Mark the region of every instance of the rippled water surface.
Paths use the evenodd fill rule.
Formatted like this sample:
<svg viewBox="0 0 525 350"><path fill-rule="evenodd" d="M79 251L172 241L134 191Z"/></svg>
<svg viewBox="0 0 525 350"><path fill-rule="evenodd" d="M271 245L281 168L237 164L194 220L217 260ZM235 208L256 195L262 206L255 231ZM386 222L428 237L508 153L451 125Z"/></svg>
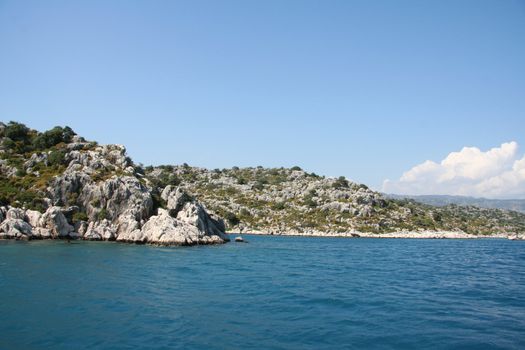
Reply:
<svg viewBox="0 0 525 350"><path fill-rule="evenodd" d="M163 248L112 243L47 241L25 242L0 241L0 349L337 349L341 348L392 349L450 348L477 349L525 349L525 242L501 240L436 240L354 239L248 236L250 243L186 248Z"/></svg>

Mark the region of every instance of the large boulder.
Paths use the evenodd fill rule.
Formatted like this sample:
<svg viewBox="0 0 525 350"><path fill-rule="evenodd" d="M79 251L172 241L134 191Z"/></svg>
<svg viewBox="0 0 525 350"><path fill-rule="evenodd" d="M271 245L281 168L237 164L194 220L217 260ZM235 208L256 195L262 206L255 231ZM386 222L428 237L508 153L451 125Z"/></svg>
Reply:
<svg viewBox="0 0 525 350"><path fill-rule="evenodd" d="M84 232L83 238L89 240L114 240L117 236L117 228L106 219L99 222L90 222L85 233Z"/></svg>
<svg viewBox="0 0 525 350"><path fill-rule="evenodd" d="M229 239L224 233L217 230L213 231L207 231L192 222L171 216L170 211L163 209L159 209L157 215L151 217L144 225L141 231L137 230L130 232L120 234L117 239L119 241L142 243L150 243L164 245L184 245L207 244L224 243Z"/></svg>
<svg viewBox="0 0 525 350"><path fill-rule="evenodd" d="M32 236L32 227L28 223L21 219L15 218L9 218L5 220L0 224L0 238L6 238L27 239Z"/></svg>
<svg viewBox="0 0 525 350"><path fill-rule="evenodd" d="M88 222L84 221L77 221L74 226L74 231L82 238L87 231L88 227Z"/></svg>
<svg viewBox="0 0 525 350"><path fill-rule="evenodd" d="M33 239L48 239L53 238L53 235L50 229L41 227L33 227L32 233L33 231L33 233L31 237Z"/></svg>
<svg viewBox="0 0 525 350"><path fill-rule="evenodd" d="M225 234L225 226L223 221L214 215L210 215L203 206L183 190L179 187L167 186L163 191L161 196L166 202L166 206L169 211L170 216L174 217L187 224L195 226L200 230L213 235L217 235L222 238L228 240L228 238Z"/></svg>
<svg viewBox="0 0 525 350"><path fill-rule="evenodd" d="M25 213L25 220L34 228L39 227L41 224L42 213L39 212L35 210L26 210Z"/></svg>
<svg viewBox="0 0 525 350"><path fill-rule="evenodd" d="M166 208L171 211L173 217L177 215L177 214L182 208L186 203L192 201L192 198L184 191L179 187L174 187L170 185L166 186L161 194L161 198L166 202Z"/></svg>
<svg viewBox="0 0 525 350"><path fill-rule="evenodd" d="M201 232L210 235L217 236L226 241L230 240L225 233L224 223L220 220L213 219L207 212L203 206L197 202L192 201L185 204L181 210L177 214L176 218L187 225L196 227Z"/></svg>
<svg viewBox="0 0 525 350"><path fill-rule="evenodd" d="M39 228L40 227L48 229L53 237L63 237L70 236L74 231L74 227L68 223L67 219L62 212L60 207L51 207L41 216Z"/></svg>
<svg viewBox="0 0 525 350"><path fill-rule="evenodd" d="M24 220L26 217L25 211L22 209L18 208L14 208L12 207L7 211L6 218L9 219L17 219Z"/></svg>

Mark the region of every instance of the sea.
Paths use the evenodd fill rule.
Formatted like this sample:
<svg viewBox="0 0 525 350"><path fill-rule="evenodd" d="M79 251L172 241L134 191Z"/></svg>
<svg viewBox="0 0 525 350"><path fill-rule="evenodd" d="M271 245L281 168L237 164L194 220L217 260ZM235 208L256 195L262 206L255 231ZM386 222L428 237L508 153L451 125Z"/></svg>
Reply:
<svg viewBox="0 0 525 350"><path fill-rule="evenodd" d="M224 245L185 247L161 247L110 242L60 241L0 241L0 349L426 349L525 349L525 242L494 239L457 240L346 238L325 238L245 235L246 244L233 242Z"/></svg>

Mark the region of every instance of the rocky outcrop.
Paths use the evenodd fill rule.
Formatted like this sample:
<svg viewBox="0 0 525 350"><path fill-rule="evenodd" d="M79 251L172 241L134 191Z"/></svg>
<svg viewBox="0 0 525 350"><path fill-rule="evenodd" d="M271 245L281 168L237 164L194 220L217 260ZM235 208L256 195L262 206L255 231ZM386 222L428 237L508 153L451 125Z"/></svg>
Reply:
<svg viewBox="0 0 525 350"><path fill-rule="evenodd" d="M168 245L184 245L207 244L221 243L229 240L227 236L224 232L224 223L211 217L201 205L179 188L175 188L171 186L167 186L162 193L161 198L166 201L166 209L159 209L158 214L153 216L143 225L142 230L128 230L118 236L117 240L138 243L154 243Z"/></svg>
<svg viewBox="0 0 525 350"><path fill-rule="evenodd" d="M228 240L225 234L217 232L219 234L209 234L195 225L190 224L177 218L172 217L167 209L159 209L158 215L152 216L145 224L142 230L120 235L117 240L122 241L140 243L153 243L165 245L187 245L206 244L221 243Z"/></svg>
<svg viewBox="0 0 525 350"><path fill-rule="evenodd" d="M18 219L23 220L26 218L25 211L21 209L17 208L9 208L7 212L6 217L8 219L13 219L11 220Z"/></svg>
<svg viewBox="0 0 525 350"><path fill-rule="evenodd" d="M32 190L31 195L45 193L40 202L45 210L26 210L15 205L0 208L0 238L33 239L60 238L94 240L114 240L123 242L146 243L168 245L186 245L224 243L228 241L223 222L209 215L204 207L180 188L169 186L162 188L153 185L146 180L126 153L125 147L121 145L99 145L89 142L76 135L67 141L50 149L16 156L23 160L21 168L13 167L10 162L0 158L0 175L9 178L20 176L30 176L38 179L61 167L56 175L48 179L41 178ZM40 186L43 182L49 184L43 192ZM0 154L3 145L0 129ZM50 141L46 139L43 144Z"/></svg>
<svg viewBox="0 0 525 350"><path fill-rule="evenodd" d="M117 237L117 226L112 224L109 220L105 219L99 222L90 222L85 233L84 232L83 238L89 240L115 240Z"/></svg>
<svg viewBox="0 0 525 350"><path fill-rule="evenodd" d="M64 237L73 236L71 235L74 231L74 227L68 223L66 218L59 207L51 207L42 215L36 227L47 229L50 233L52 237Z"/></svg>
<svg viewBox="0 0 525 350"><path fill-rule="evenodd" d="M0 224L0 238L7 238L26 239L30 239L33 234L32 227L28 223L21 219L13 218L8 218Z"/></svg>
<svg viewBox="0 0 525 350"><path fill-rule="evenodd" d="M137 219L132 210L128 210L113 220L105 219L90 221L78 221L74 226L70 223L65 215L69 210L57 206L49 207L44 214L37 211L17 208L0 208L0 238L9 239L43 239L60 238L94 240L114 240L122 242L155 244L164 245L194 245L223 243L229 241L228 237L224 232L224 223L208 214L204 207L178 188L168 189L169 203L173 204L168 209L159 208L157 214L150 217L143 221Z"/></svg>

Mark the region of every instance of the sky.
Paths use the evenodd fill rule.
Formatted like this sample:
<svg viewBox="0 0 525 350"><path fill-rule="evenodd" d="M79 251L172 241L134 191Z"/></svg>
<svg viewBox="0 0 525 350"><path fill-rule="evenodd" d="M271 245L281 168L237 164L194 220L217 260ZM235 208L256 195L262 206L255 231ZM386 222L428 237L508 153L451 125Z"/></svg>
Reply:
<svg viewBox="0 0 525 350"><path fill-rule="evenodd" d="M125 145L131 158L144 164L187 164L211 168L245 166L288 167L298 165L307 171L328 176L344 176L386 192L460 194L500 198L525 196L525 0L465 1L307 1L262 0L258 1L52 1L0 0L0 121L16 120L41 131L57 125L67 125L88 139Z"/></svg>

